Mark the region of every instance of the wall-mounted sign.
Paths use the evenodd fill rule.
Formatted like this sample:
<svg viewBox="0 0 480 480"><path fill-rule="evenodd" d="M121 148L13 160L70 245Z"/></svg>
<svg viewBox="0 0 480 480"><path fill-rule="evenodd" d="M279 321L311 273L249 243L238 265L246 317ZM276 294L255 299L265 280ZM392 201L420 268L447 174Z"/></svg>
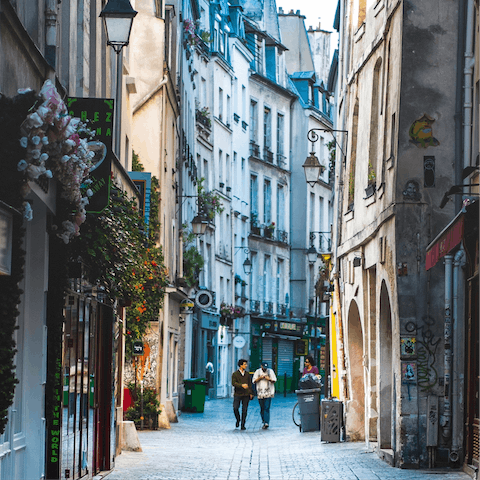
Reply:
<svg viewBox="0 0 480 480"><path fill-rule="evenodd" d="M188 311L194 308L194 303L192 300L188 299L184 299L180 304L180 306L184 311Z"/></svg>
<svg viewBox="0 0 480 480"><path fill-rule="evenodd" d="M137 356L141 356L144 355L144 345L142 341L135 341L133 345L133 355Z"/></svg>
<svg viewBox="0 0 480 480"><path fill-rule="evenodd" d="M411 357L416 355L416 338L414 337L401 337L400 341L401 343L401 356L404 357Z"/></svg>
<svg viewBox="0 0 480 480"><path fill-rule="evenodd" d="M93 141L89 142L89 147L95 154L94 160L95 164L90 170L90 174L89 178L93 183L82 185L82 190L90 190L94 193L89 198L89 203L86 208L87 213L100 213L107 207L109 200L112 152L112 143L114 104L113 99L71 97L67 99L67 104L69 115L77 117L87 123L87 127L95 132L95 137Z"/></svg>
<svg viewBox="0 0 480 480"><path fill-rule="evenodd" d="M239 349L244 347L246 343L246 341L244 337L240 335L238 335L234 337L233 344L235 348Z"/></svg>

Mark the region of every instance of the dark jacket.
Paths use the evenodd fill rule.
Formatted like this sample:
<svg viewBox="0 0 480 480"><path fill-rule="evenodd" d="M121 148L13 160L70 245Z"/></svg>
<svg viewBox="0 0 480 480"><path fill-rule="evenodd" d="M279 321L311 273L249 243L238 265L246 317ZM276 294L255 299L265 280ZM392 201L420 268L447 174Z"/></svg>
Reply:
<svg viewBox="0 0 480 480"><path fill-rule="evenodd" d="M253 395L252 383L251 376L248 371L245 371L245 375L242 375L240 371L236 370L232 375L232 384L234 388L234 396L246 396ZM245 389L241 384L247 384L249 388Z"/></svg>

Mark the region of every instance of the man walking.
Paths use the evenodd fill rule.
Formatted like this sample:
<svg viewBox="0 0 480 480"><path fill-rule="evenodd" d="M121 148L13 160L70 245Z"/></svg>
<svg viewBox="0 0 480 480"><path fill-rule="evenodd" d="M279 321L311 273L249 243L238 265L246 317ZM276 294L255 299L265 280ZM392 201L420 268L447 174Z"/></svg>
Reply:
<svg viewBox="0 0 480 480"><path fill-rule="evenodd" d="M266 430L269 426L270 418L270 408L272 399L275 393L275 387L274 385L277 379L273 370L269 368L267 363L263 362L260 368L255 371L253 378L253 383L255 383L260 407L260 412L263 424L262 428Z"/></svg>
<svg viewBox="0 0 480 480"><path fill-rule="evenodd" d="M253 398L252 381L250 375L247 371L247 360L241 358L238 362L239 369L232 374L232 385L234 388L234 393L233 408L236 419L236 425L237 429L241 425L241 430L246 430L245 424L249 401ZM242 415L240 418L239 408L242 403Z"/></svg>

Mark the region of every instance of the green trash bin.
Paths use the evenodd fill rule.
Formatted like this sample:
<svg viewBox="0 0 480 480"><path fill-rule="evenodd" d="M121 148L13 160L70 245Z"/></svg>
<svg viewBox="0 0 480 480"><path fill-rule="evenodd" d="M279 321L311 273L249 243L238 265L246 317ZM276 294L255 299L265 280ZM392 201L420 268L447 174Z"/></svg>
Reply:
<svg viewBox="0 0 480 480"><path fill-rule="evenodd" d="M201 413L204 412L205 399L206 393L206 387L208 383L205 378L194 378L190 379L184 379L185 389L185 404L184 409L185 411Z"/></svg>

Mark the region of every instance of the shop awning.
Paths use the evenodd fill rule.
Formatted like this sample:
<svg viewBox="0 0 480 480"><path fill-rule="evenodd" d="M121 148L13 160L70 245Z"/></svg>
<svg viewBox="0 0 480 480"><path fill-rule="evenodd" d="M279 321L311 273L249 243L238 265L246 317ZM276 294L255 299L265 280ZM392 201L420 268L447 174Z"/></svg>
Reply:
<svg viewBox="0 0 480 480"><path fill-rule="evenodd" d="M462 241L464 232L464 213L462 210L437 236L427 247L426 252L426 261L425 265L427 271L437 264L439 260L449 253L451 251Z"/></svg>

